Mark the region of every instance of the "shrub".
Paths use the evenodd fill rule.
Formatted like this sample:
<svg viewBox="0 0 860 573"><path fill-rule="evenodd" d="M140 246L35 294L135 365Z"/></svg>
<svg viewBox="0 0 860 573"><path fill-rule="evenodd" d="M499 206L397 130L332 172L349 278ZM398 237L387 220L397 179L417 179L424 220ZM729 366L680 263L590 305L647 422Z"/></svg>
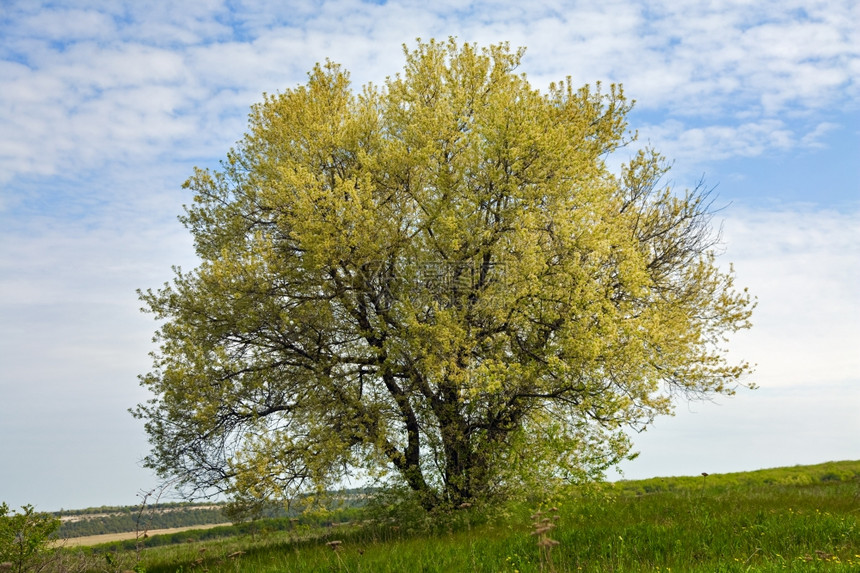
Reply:
<svg viewBox="0 0 860 573"><path fill-rule="evenodd" d="M48 514L35 512L34 507L29 504L21 507L22 512L11 512L6 503L1 503L0 508L0 562L3 568L19 573L30 570L36 566L47 549L51 536L60 526L60 519Z"/></svg>

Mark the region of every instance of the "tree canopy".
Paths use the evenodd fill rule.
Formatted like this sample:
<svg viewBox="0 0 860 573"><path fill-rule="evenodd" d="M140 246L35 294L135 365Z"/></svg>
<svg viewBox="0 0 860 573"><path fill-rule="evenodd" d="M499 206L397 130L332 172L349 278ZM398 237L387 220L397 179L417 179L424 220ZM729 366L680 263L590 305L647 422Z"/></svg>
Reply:
<svg viewBox="0 0 860 573"><path fill-rule="evenodd" d="M512 491L541 481L590 479L632 454L628 435L672 410L673 398L732 393L751 366L727 360L726 336L747 327L754 303L715 262L712 202L703 187L678 193L663 182L667 164L657 152L644 148L614 173L605 159L632 140L625 118L632 107L619 85L575 88L569 78L539 92L517 71L523 52L502 44L484 48L450 41L417 42L400 74L354 93L347 72L331 61L313 68L305 84L265 98L251 109L248 131L217 170L196 170L184 186L195 195L181 220L193 236L200 264L159 289L139 292L146 310L161 321L152 371L140 379L154 396L132 412L144 421L153 448L145 464L197 492L223 491L241 499L283 499L336 484L352 474L389 478L413 489L427 508Z"/></svg>

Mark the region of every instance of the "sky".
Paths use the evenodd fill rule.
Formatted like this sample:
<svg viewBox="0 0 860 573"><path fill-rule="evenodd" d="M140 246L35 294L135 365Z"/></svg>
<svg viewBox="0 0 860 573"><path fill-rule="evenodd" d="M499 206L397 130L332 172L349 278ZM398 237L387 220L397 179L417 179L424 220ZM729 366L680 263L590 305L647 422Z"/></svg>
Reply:
<svg viewBox="0 0 860 573"><path fill-rule="evenodd" d="M609 161L617 166L644 144L657 148L674 164L668 180L675 188L694 187L701 179L718 194L715 222L722 230L720 266L734 265L738 283L758 297L753 328L732 339L730 355L758 365L749 380L761 388L703 402L678 402L675 416L662 418L633 440L640 456L609 475L612 479L728 472L860 458L860 49L860 4L854 0L538 0L531 1L305 0L68 1L0 0L0 499L15 508L28 503L43 511L135 503L159 481L139 463L149 450L143 426L126 411L149 397L136 378L149 370L155 321L141 312L135 289L156 287L172 278L171 265L190 269L197 265L189 235L176 219L191 196L180 188L195 166L215 167L246 129L248 109L263 96L303 84L312 65L330 58L350 71L356 89L369 82L378 84L404 67L403 45L414 46L418 37L528 47L521 68L536 89L571 75L576 84L618 82L637 104L628 119L640 138Z"/></svg>

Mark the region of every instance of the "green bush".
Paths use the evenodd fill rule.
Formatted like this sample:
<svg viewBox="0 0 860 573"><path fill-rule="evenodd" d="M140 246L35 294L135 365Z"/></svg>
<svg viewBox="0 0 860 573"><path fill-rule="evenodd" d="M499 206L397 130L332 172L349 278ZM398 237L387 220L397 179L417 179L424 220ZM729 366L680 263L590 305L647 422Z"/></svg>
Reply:
<svg viewBox="0 0 860 573"><path fill-rule="evenodd" d="M51 536L60 526L60 520L52 515L36 512L30 504L21 507L21 512L10 512L9 506L5 502L0 505L0 567L18 573L22 573L36 567L41 562L43 555L48 549Z"/></svg>

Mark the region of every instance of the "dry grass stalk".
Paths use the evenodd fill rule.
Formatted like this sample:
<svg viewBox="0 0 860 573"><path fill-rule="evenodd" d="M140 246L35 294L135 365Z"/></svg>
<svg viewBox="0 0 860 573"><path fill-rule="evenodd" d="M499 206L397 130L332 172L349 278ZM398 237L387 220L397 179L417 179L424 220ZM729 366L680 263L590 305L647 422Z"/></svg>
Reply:
<svg viewBox="0 0 860 573"><path fill-rule="evenodd" d="M544 512L538 510L530 517L533 521L531 535L538 537L537 544L539 550L541 567L541 571L548 571L552 573L556 571L552 558L552 547L559 545L558 541L550 538L548 534L553 529L554 529L559 518L557 507L552 507L547 511L553 514L552 517L544 516Z"/></svg>

